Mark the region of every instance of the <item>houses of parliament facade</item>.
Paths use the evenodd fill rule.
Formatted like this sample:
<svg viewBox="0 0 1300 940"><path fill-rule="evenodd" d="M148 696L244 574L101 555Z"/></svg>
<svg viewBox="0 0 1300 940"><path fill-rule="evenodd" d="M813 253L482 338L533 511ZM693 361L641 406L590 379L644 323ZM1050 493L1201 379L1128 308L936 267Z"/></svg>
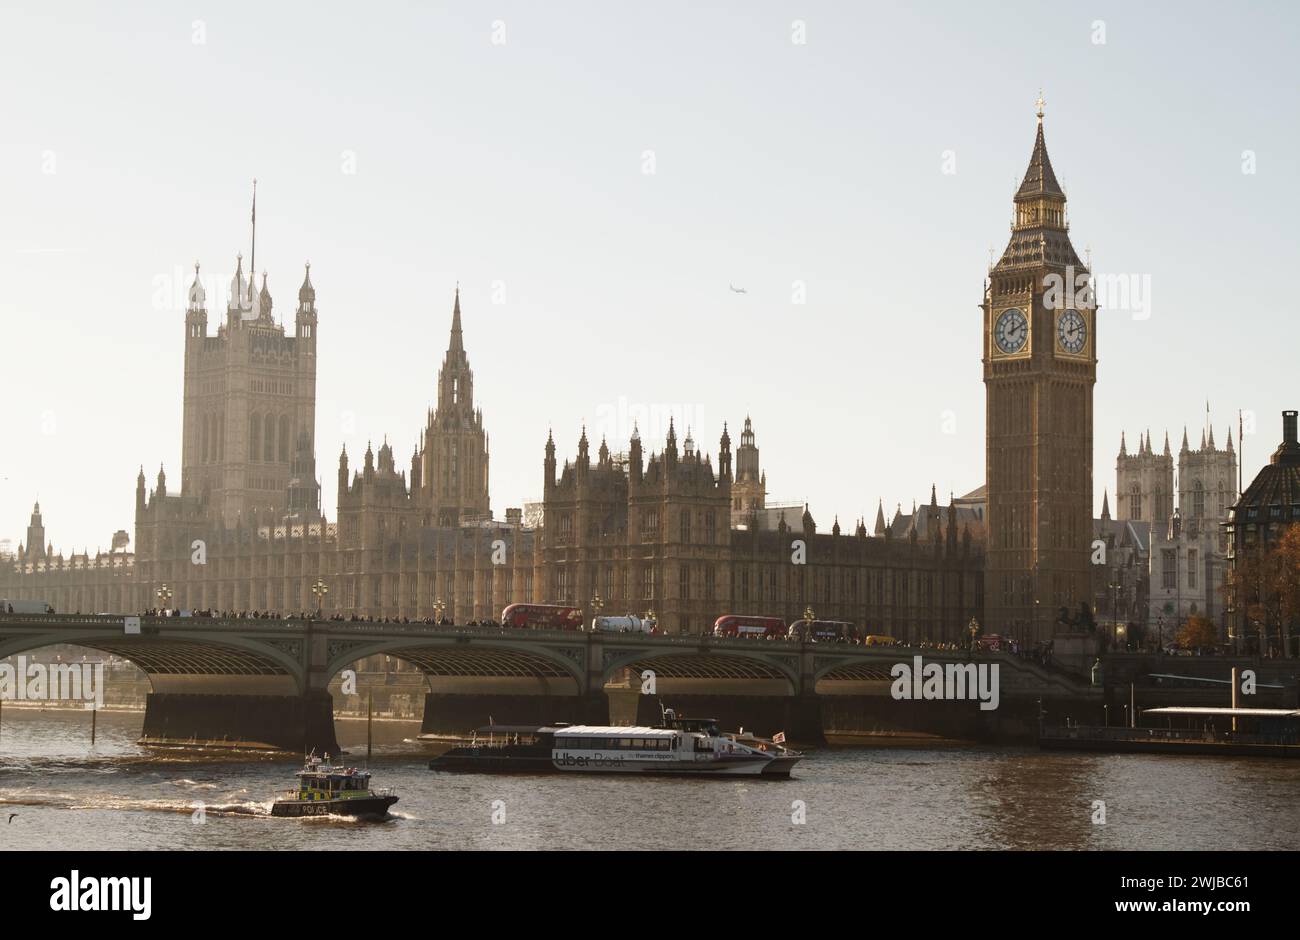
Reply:
<svg viewBox="0 0 1300 940"><path fill-rule="evenodd" d="M290 613L320 610L326 616L492 621L512 602L555 603L618 614L652 611L667 634L703 633L724 613L801 618L810 607L818 619L851 621L867 631L910 641L960 642L974 617L989 630L1037 640L1051 637L1051 610L1088 597L1092 469L1092 393L1096 360L1093 310L1052 310L1038 281L1047 273L1079 265L1064 224L1064 197L1046 156L1040 108L1037 138L1017 204L1011 242L985 285L983 358L987 391L987 519L972 528L969 509L932 497L903 528L858 520L852 530L819 531L809 509L772 521L752 422L747 417L734 454L728 426L721 427L715 459L671 424L664 441L647 444L635 429L619 454L603 439L594 452L583 428L572 457L561 461L552 435L544 442L541 518L511 508L497 519L489 503L489 438L474 392L457 289L447 347L420 442L402 467L387 440L358 459L344 451L338 457L338 500L334 522L321 513L315 438L317 305L309 267L299 288L292 336L275 319L265 275L259 288L238 264L224 318L212 336L198 268L186 307L182 461L179 487L171 488L161 467L151 487L142 469L136 481L134 551L120 531L110 552L55 555L38 506L19 552L0 567L0 597L46 601L62 612L132 612L154 607Z"/></svg>
<svg viewBox="0 0 1300 940"><path fill-rule="evenodd" d="M269 288L244 277L241 260L231 286L231 300L215 336L207 333L206 295L196 272L186 311L182 470L178 488L160 467L151 487L142 469L136 481L134 551L120 532L110 552L54 554L37 505L25 540L0 573L0 597L46 601L62 612L132 612L159 606L196 610L301 612L319 609L326 615L490 622L511 602L557 603L620 613L653 611L666 633L704 632L724 612L799 618L811 606L818 618L851 620L872 631L919 639L958 638L971 617L982 617L982 549L948 507L927 506L928 525L869 537L862 519L853 532L819 532L807 508L792 524L760 525L765 483L751 421L747 420L736 455L724 425L716 462L671 426L661 449L648 453L635 430L624 454L614 455L604 440L593 455L584 429L572 459L559 464L553 438L543 448L544 496L540 524L525 525L521 508L495 519L489 500L489 440L465 346L459 291L453 299L449 340L420 444L401 468L388 442L356 459L343 450L338 459L338 505L334 522L321 514L314 451L317 307L309 268L298 292L294 336L273 320Z"/></svg>

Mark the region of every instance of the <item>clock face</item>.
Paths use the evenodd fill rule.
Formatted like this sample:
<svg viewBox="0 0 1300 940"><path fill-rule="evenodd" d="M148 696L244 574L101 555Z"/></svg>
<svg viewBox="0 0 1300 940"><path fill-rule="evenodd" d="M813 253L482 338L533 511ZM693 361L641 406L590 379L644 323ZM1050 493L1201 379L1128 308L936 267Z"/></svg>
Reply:
<svg viewBox="0 0 1300 940"><path fill-rule="evenodd" d="M1062 349L1071 354L1078 354L1084 349L1087 337L1087 323L1083 316L1076 310L1067 310L1060 317L1058 321L1058 340Z"/></svg>
<svg viewBox="0 0 1300 940"><path fill-rule="evenodd" d="M994 338L998 347L1003 353L1010 354L1018 352L1025 347L1028 336L1028 322L1023 312L1017 308L1012 308L1002 312L997 319L994 331Z"/></svg>

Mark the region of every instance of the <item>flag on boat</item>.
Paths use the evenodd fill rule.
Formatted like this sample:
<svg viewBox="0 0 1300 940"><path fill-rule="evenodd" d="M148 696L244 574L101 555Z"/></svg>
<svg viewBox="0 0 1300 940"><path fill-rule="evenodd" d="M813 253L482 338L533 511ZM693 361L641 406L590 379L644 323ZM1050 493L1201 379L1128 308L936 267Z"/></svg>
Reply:
<svg viewBox="0 0 1300 940"><path fill-rule="evenodd" d="M774 744L781 744L785 743L786 738L784 732L779 732L773 736L772 740Z"/></svg>

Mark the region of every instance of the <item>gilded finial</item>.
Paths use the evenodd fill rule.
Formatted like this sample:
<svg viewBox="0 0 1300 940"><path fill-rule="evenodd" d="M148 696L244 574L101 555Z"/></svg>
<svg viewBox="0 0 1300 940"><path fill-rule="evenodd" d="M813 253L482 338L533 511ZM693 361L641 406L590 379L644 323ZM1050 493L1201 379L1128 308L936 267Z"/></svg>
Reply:
<svg viewBox="0 0 1300 940"><path fill-rule="evenodd" d="M1037 111L1036 112L1039 122L1041 123L1044 115L1045 100L1042 89L1040 88L1039 96L1036 102Z"/></svg>

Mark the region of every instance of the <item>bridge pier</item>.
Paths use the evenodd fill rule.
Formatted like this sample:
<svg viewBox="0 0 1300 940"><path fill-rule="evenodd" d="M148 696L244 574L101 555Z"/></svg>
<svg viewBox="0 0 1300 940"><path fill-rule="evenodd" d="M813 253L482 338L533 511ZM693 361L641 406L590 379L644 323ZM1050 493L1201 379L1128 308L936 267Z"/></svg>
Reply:
<svg viewBox="0 0 1300 940"><path fill-rule="evenodd" d="M224 747L246 749L275 749L298 753L337 754L341 751L334 730L332 695L314 689L303 695L152 693L147 696L141 743L147 745Z"/></svg>

